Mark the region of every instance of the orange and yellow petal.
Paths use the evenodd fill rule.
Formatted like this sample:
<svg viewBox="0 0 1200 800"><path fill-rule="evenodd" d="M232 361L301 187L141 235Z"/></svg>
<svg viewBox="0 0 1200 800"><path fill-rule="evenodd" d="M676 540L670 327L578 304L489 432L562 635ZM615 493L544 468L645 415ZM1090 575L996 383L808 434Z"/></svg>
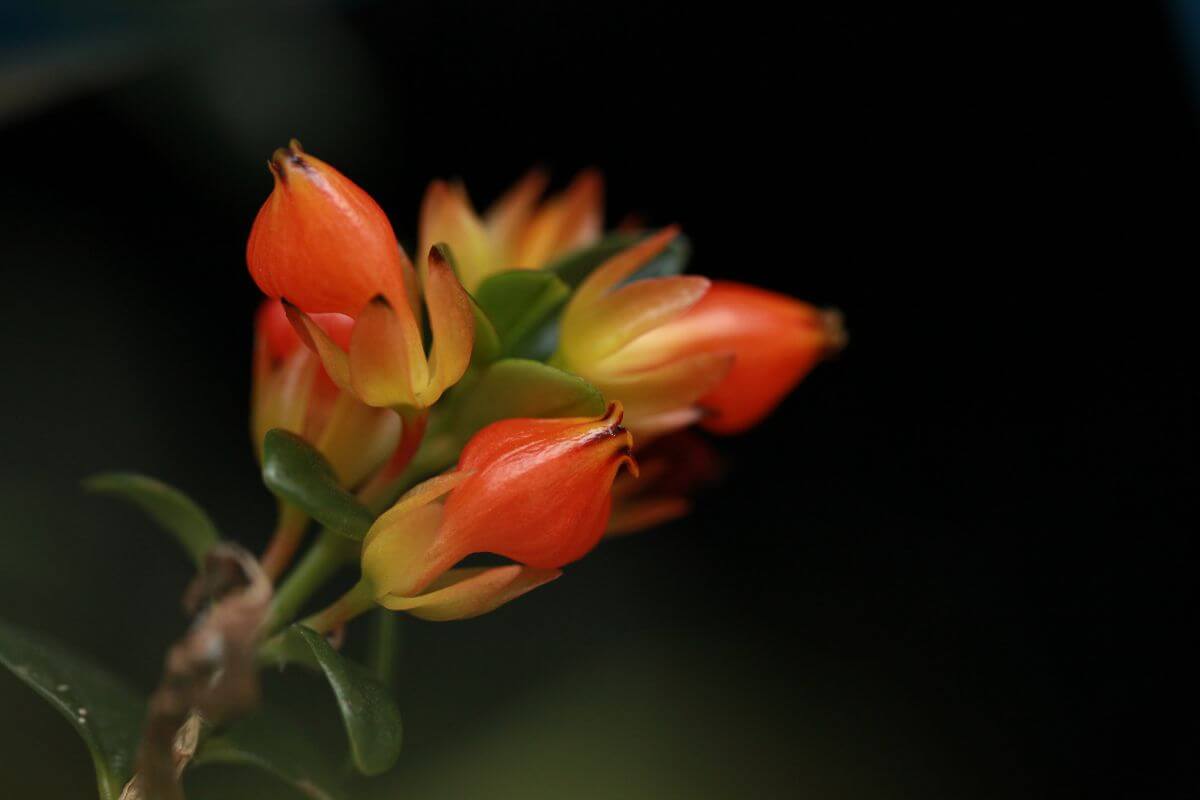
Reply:
<svg viewBox="0 0 1200 800"><path fill-rule="evenodd" d="M417 392L418 404L423 407L434 405L445 390L456 383L462 377L470 363L475 338L475 318L470 299L441 252L435 246L429 254L426 293L432 335L427 384Z"/></svg>
<svg viewBox="0 0 1200 800"><path fill-rule="evenodd" d="M420 332L406 305L398 309L381 295L372 300L358 317L352 337L349 358L350 375L353 391L367 405L382 407L407 406L417 405L416 392L428 382L428 371Z"/></svg>
<svg viewBox="0 0 1200 800"><path fill-rule="evenodd" d="M285 299L283 304L288 320L299 337L309 349L317 354L327 374L336 386L343 390L352 391L349 358L345 350L311 317Z"/></svg>
<svg viewBox="0 0 1200 800"><path fill-rule="evenodd" d="M603 229L603 179L597 170L585 170L579 174L561 194L548 199L526 223L518 236L512 258L514 268L539 269L556 257L572 250L589 245L598 239Z"/></svg>
<svg viewBox="0 0 1200 800"><path fill-rule="evenodd" d="M307 349L299 349L290 354L277 369L265 372L260 376L256 376L251 413L251 426L256 454L261 461L264 437L269 430L279 428L300 434L304 432L314 383L319 365L317 357Z"/></svg>
<svg viewBox="0 0 1200 800"><path fill-rule="evenodd" d="M423 482L402 496L395 505L375 521L364 540L361 559L363 574L372 584L379 595L414 596L458 560L445 562L437 545L444 512L443 498L468 477L466 473L454 471Z"/></svg>
<svg viewBox="0 0 1200 800"><path fill-rule="evenodd" d="M316 447L329 461L342 486L352 489L360 484L390 458L400 438L401 424L400 417L390 409L367 406L349 393L343 391L337 398L324 425L315 439Z"/></svg>
<svg viewBox="0 0 1200 800"><path fill-rule="evenodd" d="M568 326L564 320L563 349L572 363L594 364L612 355L641 336L682 315L701 299L709 287L709 280L698 276L682 276L635 281L599 299L587 306L574 311ZM670 357L667 350L662 357Z"/></svg>
<svg viewBox="0 0 1200 800"><path fill-rule="evenodd" d="M490 236L482 221L474 210L464 188L459 184L452 184L436 179L428 187L421 207L419 232L422 282L427 283L427 254L434 245L444 243L449 245L463 283L472 290L497 267Z"/></svg>
<svg viewBox="0 0 1200 800"><path fill-rule="evenodd" d="M592 272L577 289L566 312L564 317L574 309L586 309L630 277L639 269L664 250L679 234L679 227L669 226L612 256Z"/></svg>
<svg viewBox="0 0 1200 800"><path fill-rule="evenodd" d="M495 248L497 257L503 264L515 264L514 257L518 236L536 211L538 201L544 192L548 183L548 176L544 169L534 168L527 173L490 207L484 217L484 223Z"/></svg>
<svg viewBox="0 0 1200 800"><path fill-rule="evenodd" d="M429 621L447 621L465 619L481 615L559 577L562 572L555 569L545 570L516 565L495 567L451 569L430 585L425 592L413 597L384 594L377 599L378 603L392 610L405 611L414 616Z"/></svg>
<svg viewBox="0 0 1200 800"><path fill-rule="evenodd" d="M589 376L600 391L607 397L617 398L625 405L629 428L639 435L644 433L640 426L642 422L651 422L659 415L675 413L693 406L704 396L720 383L729 372L734 361L733 353L700 353L673 360L652 368L630 372L599 373Z"/></svg>

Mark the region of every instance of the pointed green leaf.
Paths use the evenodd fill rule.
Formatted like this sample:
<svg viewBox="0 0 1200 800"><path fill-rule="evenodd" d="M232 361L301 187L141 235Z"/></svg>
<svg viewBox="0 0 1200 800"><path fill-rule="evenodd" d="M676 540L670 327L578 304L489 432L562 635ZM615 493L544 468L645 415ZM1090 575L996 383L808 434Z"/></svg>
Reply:
<svg viewBox="0 0 1200 800"><path fill-rule="evenodd" d="M113 495L129 501L138 506L160 526L175 537L197 566L202 565L207 552L219 541L220 535L211 519L201 508L182 492L154 478L134 473L103 473L87 479L82 483L88 491Z"/></svg>
<svg viewBox="0 0 1200 800"><path fill-rule="evenodd" d="M27 632L0 621L0 662L51 704L83 738L93 758L100 796L104 800L117 800L132 774L145 710L145 701L133 690L93 662L42 636ZM17 720L9 719L9 724L17 724Z"/></svg>
<svg viewBox="0 0 1200 800"><path fill-rule="evenodd" d="M516 417L549 418L577 416L598 416L604 412L606 406L603 396L594 386L578 376L540 362L524 359L511 358L498 361L481 374L469 395L463 397L457 411L453 428L464 440L486 425L499 420Z"/></svg>
<svg viewBox="0 0 1200 800"><path fill-rule="evenodd" d="M610 234L592 246L571 252L546 267L572 288L577 287L593 271L609 258L649 235L642 232L618 232ZM666 277L682 273L686 268L691 249L689 240L680 234L662 252L630 277L629 281L655 277Z"/></svg>
<svg viewBox="0 0 1200 800"><path fill-rule="evenodd" d="M264 710L236 721L216 735L204 740L191 764L191 768L216 764L251 766L265 771L316 800L339 800L345 797L340 771L334 758L295 722L274 712Z"/></svg>
<svg viewBox="0 0 1200 800"><path fill-rule="evenodd" d="M265 435L262 473L264 482L274 494L297 507L331 530L352 539L361 540L375 519L368 509L339 484L335 471L322 454L302 437L282 429L272 429Z"/></svg>
<svg viewBox="0 0 1200 800"><path fill-rule="evenodd" d="M481 283L475 295L476 300L493 324L499 336L503 354L536 357L546 357L553 349L553 338L547 336L545 328L555 326L558 313L569 298L572 289L552 272L527 270L514 270L490 276ZM551 344L549 351L541 352L542 345L549 340Z"/></svg>
<svg viewBox="0 0 1200 800"><path fill-rule="evenodd" d="M398 760L402 739L402 726L399 712L389 691L361 666L345 658L332 647L322 635L298 623L289 629L290 634L300 638L309 646L333 688L346 728L355 765L365 775L376 775L388 770Z"/></svg>

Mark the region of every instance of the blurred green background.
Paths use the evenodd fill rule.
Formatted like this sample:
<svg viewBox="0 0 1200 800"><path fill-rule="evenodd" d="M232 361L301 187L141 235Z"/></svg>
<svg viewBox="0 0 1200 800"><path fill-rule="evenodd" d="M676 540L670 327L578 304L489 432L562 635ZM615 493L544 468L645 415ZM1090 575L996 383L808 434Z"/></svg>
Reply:
<svg viewBox="0 0 1200 800"><path fill-rule="evenodd" d="M1052 17L980 7L949 13L830 8L680 8L669 4L441 3L60 3L7 3L0 12L0 257L1 261L0 617L61 639L148 691L185 620L178 602L191 570L172 544L133 510L80 492L80 478L115 467L153 474L191 493L230 536L260 547L273 519L247 437L251 314L258 296L244 269L244 236L270 185L264 159L291 136L368 188L411 243L420 196L430 178L461 176L484 203L535 162L550 165L559 181L588 164L605 170L612 223L630 212L653 224L680 222L695 244L694 271L753 282L845 310L852 342L841 361L821 367L760 430L720 445L729 473L687 520L600 548L554 584L479 620L445 625L406 621L399 696L407 733L400 765L362 797L453 798L847 798L1184 796L1194 736L1170 709L1189 699L1194 549L1185 512L1196 482L1193 364L1162 344L1184 340L1184 320L1150 281L1166 237L1142 231L1194 212L1161 190L1197 185L1196 132L1165 20L1151 3L1132 16ZM95 791L86 752L65 723L8 673L0 674L0 797L78 798ZM251 772L210 767L189 777L190 798L290 797L286 790ZM335 719L329 688L303 675L284 675L281 691L306 697L312 717ZM1092 266L1114 257L1139 268L1110 301Z"/></svg>

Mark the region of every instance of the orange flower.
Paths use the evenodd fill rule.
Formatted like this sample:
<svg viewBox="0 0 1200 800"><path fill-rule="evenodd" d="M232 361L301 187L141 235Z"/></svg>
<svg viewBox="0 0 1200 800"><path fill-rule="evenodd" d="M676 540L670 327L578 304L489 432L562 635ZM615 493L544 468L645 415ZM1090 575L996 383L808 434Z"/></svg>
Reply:
<svg viewBox="0 0 1200 800"><path fill-rule="evenodd" d="M388 220L370 196L331 167L301 151L296 141L277 151L270 162L276 186L256 219L246 251L251 274L265 293L282 299L289 320L308 348L317 353L332 383L370 406L395 408L417 428L417 412L429 407L466 372L474 341L474 315L469 298L441 253L429 257L423 288L433 334L432 349L427 355L418 318L420 302L411 265L397 243ZM352 334L337 339L316 319L320 312L336 312L353 317Z"/></svg>
<svg viewBox="0 0 1200 800"><path fill-rule="evenodd" d="M515 185L480 217L474 209L462 184L436 180L430 184L422 203L419 228L422 255L437 243L448 243L454 256L459 275L468 290L474 291L486 277L507 269L539 269L566 252L591 244L599 238L603 225L603 183L599 173L589 170L580 173L565 191L538 204L547 182L546 174L534 169Z"/></svg>
<svg viewBox="0 0 1200 800"><path fill-rule="evenodd" d="M381 295L396 303L407 299L406 281L412 268L398 243L386 215L367 193L326 163L302 151L299 142L292 140L288 147L277 149L269 163L274 179L274 189L258 213L247 244L247 261L252 277L267 296L283 298L306 312L337 312L355 317L372 298Z"/></svg>
<svg viewBox="0 0 1200 800"><path fill-rule="evenodd" d="M579 287L563 312L558 351L552 361L590 381L609 399L620 401L626 409L629 427L640 437L686 426L702 416L696 402L720 382L731 368L733 353L699 351L687 339L658 338L658 331L670 325L698 303L708 290L709 280L694 275L626 281L658 254L679 234L672 226L615 255L592 272Z"/></svg>
<svg viewBox="0 0 1200 800"><path fill-rule="evenodd" d="M718 281L685 315L631 343L625 350L625 357L638 362L654 361L667 352L678 358L681 354L732 353L735 358L727 375L697 400L706 413L700 424L710 431L725 434L741 432L760 422L824 358L843 347L846 339L839 312L821 309L784 295L734 282Z"/></svg>
<svg viewBox="0 0 1200 800"><path fill-rule="evenodd" d="M379 603L393 609L412 610L423 602L418 599L459 585L465 571L449 569L471 553L494 553L519 563L498 568L507 579L498 581L506 593L516 586L527 589L558 576L558 568L585 555L602 537L611 511L611 486L622 464L637 470L631 452L632 436L621 427L622 409L615 403L602 418L510 419L492 424L475 435L465 447L455 470L416 486L375 522L364 542L361 565ZM478 570L466 571L478 591L488 593L500 590ZM489 606L474 593L471 608Z"/></svg>

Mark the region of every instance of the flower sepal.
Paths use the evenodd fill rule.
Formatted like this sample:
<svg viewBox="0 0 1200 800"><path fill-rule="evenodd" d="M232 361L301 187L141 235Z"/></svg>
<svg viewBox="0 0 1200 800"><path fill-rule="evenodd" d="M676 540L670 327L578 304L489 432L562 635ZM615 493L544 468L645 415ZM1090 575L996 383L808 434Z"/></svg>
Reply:
<svg viewBox="0 0 1200 800"><path fill-rule="evenodd" d="M404 612L427 621L449 621L466 619L482 615L538 587L557 579L563 573L558 569L538 569L516 564L493 567L467 567L450 569L416 596L406 597L388 593L378 595L375 602L391 610Z"/></svg>
<svg viewBox="0 0 1200 800"><path fill-rule="evenodd" d="M703 277L686 275L630 280L663 253L678 236L678 228L668 227L607 259L592 271L576 290L563 313L558 348L551 362L586 378L608 397L620 399L628 411L629 425L638 436L655 435L696 420L700 412L696 402L728 373L734 355L730 352L691 352L687 341L664 340L657 333L685 314L707 293L711 283ZM646 341L654 344L653 351L645 347Z"/></svg>
<svg viewBox="0 0 1200 800"><path fill-rule="evenodd" d="M355 318L348 348L344 349L307 314L284 298L288 318L305 344L317 354L333 382L371 406L425 409L435 404L443 392L462 377L471 361L476 329L472 301L456 278L443 249L435 247L430 252L424 293L432 332L432 345L427 355L419 326L406 301L398 306L385 294L376 294Z"/></svg>
<svg viewBox="0 0 1200 800"><path fill-rule="evenodd" d="M565 254L545 267L545 271L553 273L571 288L577 287L594 271L611 258L641 242L652 234L644 231L615 231L589 246ZM691 242L685 235L679 234L660 252L648 260L624 280L632 281L644 278L667 277L681 274L685 271L691 256Z"/></svg>

